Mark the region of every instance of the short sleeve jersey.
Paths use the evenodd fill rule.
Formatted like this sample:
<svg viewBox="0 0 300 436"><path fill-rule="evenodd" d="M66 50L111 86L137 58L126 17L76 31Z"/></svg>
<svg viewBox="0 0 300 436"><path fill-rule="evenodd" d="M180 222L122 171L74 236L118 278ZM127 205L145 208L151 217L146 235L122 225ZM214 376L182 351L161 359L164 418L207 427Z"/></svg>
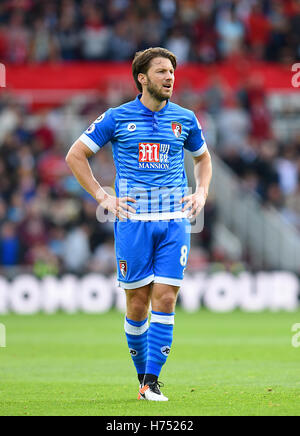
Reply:
<svg viewBox="0 0 300 436"><path fill-rule="evenodd" d="M190 151L193 156L199 156L205 152L207 148L200 124L193 112L169 101L159 112L153 112L142 104L139 94L135 100L115 108L110 108L95 120L79 139L95 153L107 143L111 141L116 171L115 187L117 197L130 196L136 199L135 207L137 213L143 213L172 212L181 210L180 200L187 191L187 180L184 167L184 149Z"/></svg>

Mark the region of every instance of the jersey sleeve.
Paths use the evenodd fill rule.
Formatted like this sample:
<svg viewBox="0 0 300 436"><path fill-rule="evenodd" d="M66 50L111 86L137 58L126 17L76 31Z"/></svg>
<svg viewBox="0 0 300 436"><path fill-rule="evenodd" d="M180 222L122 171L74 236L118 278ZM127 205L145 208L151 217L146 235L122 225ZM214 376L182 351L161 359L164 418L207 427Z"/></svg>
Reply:
<svg viewBox="0 0 300 436"><path fill-rule="evenodd" d="M207 149L207 145L204 137L203 134L201 126L195 114L193 114L192 121L192 123L189 134L185 142L184 147L186 149L191 152L193 156L197 157L203 154Z"/></svg>
<svg viewBox="0 0 300 436"><path fill-rule="evenodd" d="M104 145L113 139L115 130L115 120L113 116L112 109L110 109L104 113L96 119L80 137L79 139L89 148L95 153L101 149Z"/></svg>

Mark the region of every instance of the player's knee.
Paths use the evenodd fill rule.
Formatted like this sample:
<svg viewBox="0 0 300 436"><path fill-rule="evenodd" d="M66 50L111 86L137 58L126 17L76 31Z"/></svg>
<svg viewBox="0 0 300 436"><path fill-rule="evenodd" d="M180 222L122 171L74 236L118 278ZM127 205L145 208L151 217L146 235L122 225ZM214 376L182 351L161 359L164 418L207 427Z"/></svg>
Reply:
<svg viewBox="0 0 300 436"><path fill-rule="evenodd" d="M168 293L161 295L160 296L155 303L156 303L155 306L158 307L159 311L166 312L164 313L169 313L173 312L175 307L176 301L176 295L172 292L173 293Z"/></svg>
<svg viewBox="0 0 300 436"><path fill-rule="evenodd" d="M144 320L147 316L148 312L148 305L142 300L138 300L136 299L129 302L128 301L127 308L127 314L128 318L136 321L140 321Z"/></svg>

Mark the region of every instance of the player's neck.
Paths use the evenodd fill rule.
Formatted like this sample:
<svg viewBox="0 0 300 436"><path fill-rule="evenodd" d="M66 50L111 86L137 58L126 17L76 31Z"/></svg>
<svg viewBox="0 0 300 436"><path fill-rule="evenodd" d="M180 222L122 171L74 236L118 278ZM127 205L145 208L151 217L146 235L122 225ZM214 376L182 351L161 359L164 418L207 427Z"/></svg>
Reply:
<svg viewBox="0 0 300 436"><path fill-rule="evenodd" d="M167 100L161 101L155 99L151 96L148 94L144 92L141 97L140 100L143 105L153 112L157 112L161 110L167 104Z"/></svg>

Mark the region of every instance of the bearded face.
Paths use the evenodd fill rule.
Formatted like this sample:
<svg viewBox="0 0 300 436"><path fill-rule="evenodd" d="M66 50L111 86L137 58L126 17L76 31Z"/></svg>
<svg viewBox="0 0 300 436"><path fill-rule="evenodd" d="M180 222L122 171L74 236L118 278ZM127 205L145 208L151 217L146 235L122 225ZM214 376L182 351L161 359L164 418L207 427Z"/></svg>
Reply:
<svg viewBox="0 0 300 436"><path fill-rule="evenodd" d="M143 83L144 89L152 98L159 102L165 101L171 98L173 90L174 82L174 69L171 62L168 58L159 57L155 58L151 61L150 67L145 75L144 74L145 83Z"/></svg>
<svg viewBox="0 0 300 436"><path fill-rule="evenodd" d="M163 85L159 85L151 81L151 80L147 75L147 84L146 88L148 92L152 97L154 99L160 102L167 100L171 97L173 88L174 87L169 84Z"/></svg>

